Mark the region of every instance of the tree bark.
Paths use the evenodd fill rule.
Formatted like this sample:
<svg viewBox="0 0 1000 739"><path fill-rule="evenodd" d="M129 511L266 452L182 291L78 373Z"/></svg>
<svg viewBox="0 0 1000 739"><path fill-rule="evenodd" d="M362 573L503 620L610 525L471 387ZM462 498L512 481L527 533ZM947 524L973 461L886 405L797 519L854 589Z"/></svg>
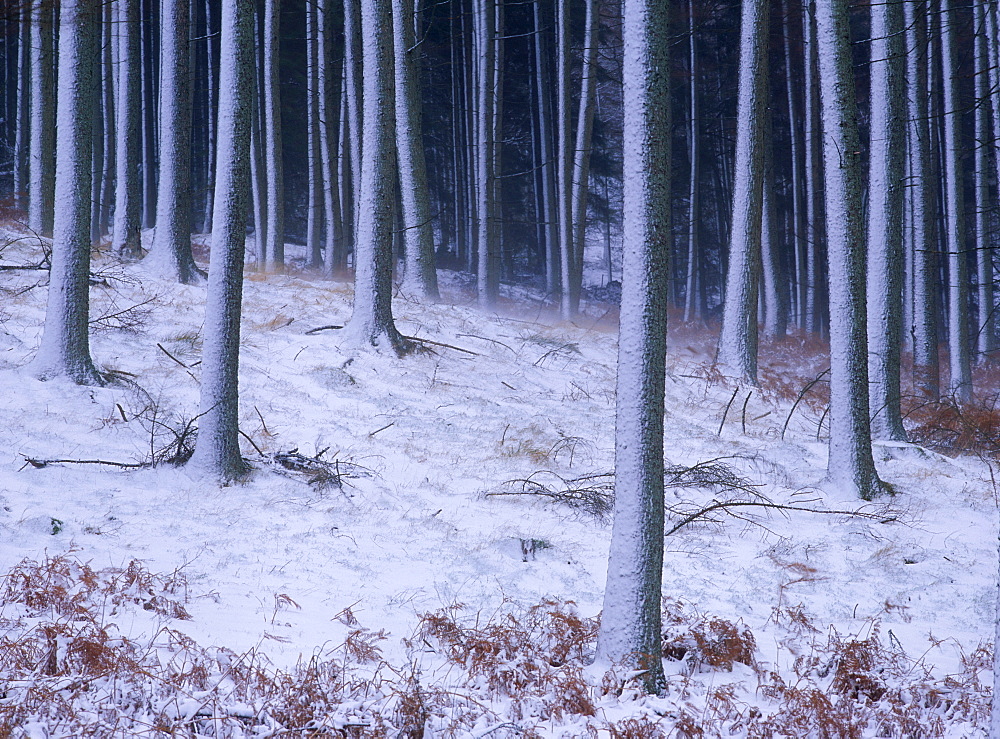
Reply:
<svg viewBox="0 0 1000 739"><path fill-rule="evenodd" d="M45 236L53 236L54 197L55 193L55 131L56 93L53 75L55 67L53 44L53 22L54 4L49 0L33 0L31 7L31 104L29 186L29 227L38 234Z"/></svg>
<svg viewBox="0 0 1000 739"><path fill-rule="evenodd" d="M638 677L649 692L660 692L664 686L661 652L661 600L663 549L663 421L670 239L670 135L668 75L662 73L669 63L669 5L658 0L624 0L624 219L623 290L619 337L619 364L617 384L614 517L606 587L597 650L598 660L641 671Z"/></svg>
<svg viewBox="0 0 1000 739"><path fill-rule="evenodd" d="M120 0L118 7L119 56L118 60L119 74L117 116L116 190L112 247L114 252L126 258L137 258L141 252L141 223L140 219L141 189L140 175L141 149L140 125L141 121L140 34L140 0Z"/></svg>
<svg viewBox="0 0 1000 739"><path fill-rule="evenodd" d="M883 489L872 458L868 393L864 245L865 237L862 216L862 171L857 108L851 57L846 0L830 0L816 4L816 21L822 109L829 274L831 377L830 382L830 438L827 476L830 483L865 500L872 500Z"/></svg>
<svg viewBox="0 0 1000 739"><path fill-rule="evenodd" d="M31 365L32 375L43 380L63 376L80 385L101 385L103 381L91 358L89 344L89 289L92 156L94 103L97 94L96 77L100 38L100 0L62 0L59 25L58 96L58 118L60 122L56 142L55 196L61 206L54 213L53 246L45 321L40 347Z"/></svg>
<svg viewBox="0 0 1000 739"><path fill-rule="evenodd" d="M263 104L262 137L264 144L264 172L266 179L266 209L267 225L265 235L267 246L267 255L271 269L284 270L284 184L282 158L282 129L281 125L279 35L280 0L264 0L263 49Z"/></svg>

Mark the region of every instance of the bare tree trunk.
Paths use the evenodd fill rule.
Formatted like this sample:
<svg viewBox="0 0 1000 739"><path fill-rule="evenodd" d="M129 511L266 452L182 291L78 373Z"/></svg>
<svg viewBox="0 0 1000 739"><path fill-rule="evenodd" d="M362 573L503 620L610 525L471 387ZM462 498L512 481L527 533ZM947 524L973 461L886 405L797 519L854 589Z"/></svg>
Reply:
<svg viewBox="0 0 1000 739"><path fill-rule="evenodd" d="M962 146L960 117L961 113L958 92L958 52L955 47L958 21L955 0L941 0L944 25L942 36L942 54L944 83L945 169L946 207L946 238L948 253L948 341L950 373L948 390L962 403L972 400L972 385L968 327L969 307L969 293L967 259L967 236L965 228L964 197L961 173Z"/></svg>
<svg viewBox="0 0 1000 739"><path fill-rule="evenodd" d="M846 0L829 0L816 5L817 36L823 123L823 148L825 163L826 230L829 248L830 342L831 363L828 480L845 492L869 501L883 490L872 458L869 416L864 254L864 223L862 219L862 171L857 107L852 66Z"/></svg>
<svg viewBox="0 0 1000 739"><path fill-rule="evenodd" d="M94 101L97 94L95 74L98 70L100 35L100 0L62 0L59 24L58 103L59 126L56 141L55 197L61 206L54 212L53 247L45 322L40 347L31 365L32 374L42 380L63 376L80 385L102 385L103 381L91 358L89 344L89 295L91 191Z"/></svg>
<svg viewBox="0 0 1000 739"><path fill-rule="evenodd" d="M27 212L29 205L29 164L31 96L33 88L31 74L31 5L22 2L19 9L17 96L17 123L15 147L14 183L15 201L19 210Z"/></svg>
<svg viewBox="0 0 1000 739"><path fill-rule="evenodd" d="M323 257L323 245L322 238L324 211L325 170L321 160L320 131L321 123L319 110L321 91L319 87L319 33L317 19L317 6L315 2L306 4L306 91L307 113L306 125L307 131L307 176L308 184L306 245L311 267L319 269L322 265Z"/></svg>
<svg viewBox="0 0 1000 739"><path fill-rule="evenodd" d="M345 259L344 248L342 207L338 176L338 158L340 153L337 143L338 124L343 112L336 103L340 98L340 87L333 82L340 77L343 62L342 57L334 66L331 37L331 0L319 0L318 15L318 73L321 163L324 183L324 247L326 272L331 275L337 270L343 267Z"/></svg>
<svg viewBox="0 0 1000 739"><path fill-rule="evenodd" d="M700 265L700 256L698 238L699 231L700 205L700 155L699 106L695 0L688 0L688 72L690 76L689 83L688 133L689 147L689 200L687 236L688 245L686 272L684 321L688 322L700 316L699 305L697 297L697 282Z"/></svg>
<svg viewBox="0 0 1000 739"><path fill-rule="evenodd" d="M997 115L991 112L996 100L990 91L990 57L988 51L988 41L989 29L987 15L990 11L982 4L974 4L975 32L975 84L977 105L975 112L975 138L976 248L977 262L978 304L976 354L978 360L985 360L996 347L996 323L993 276L993 248L989 225L990 196L989 151L997 146L992 134L991 119Z"/></svg>
<svg viewBox="0 0 1000 739"><path fill-rule="evenodd" d="M191 247L191 184L190 180L191 158L192 103L190 69L190 0L161 0L161 43L159 180L157 198L156 224L152 246L143 263L151 271L186 284L198 284L206 278L195 264Z"/></svg>
<svg viewBox="0 0 1000 739"><path fill-rule="evenodd" d="M250 129L251 108L254 104L254 74L253 5L243 0L222 0L222 15L220 53L219 109L215 207L201 371L201 410L196 446L190 464L222 482L233 480L246 474L247 468L239 449L238 405L239 397L238 381L241 303L249 185Z"/></svg>
<svg viewBox="0 0 1000 739"><path fill-rule="evenodd" d="M559 292L561 276L558 219L556 208L556 175L553 157L553 146L551 88L547 50L544 41L541 7L542 0L533 0L535 88L539 137L540 173L542 199L541 218L544 228L546 290L551 296Z"/></svg>
<svg viewBox="0 0 1000 739"><path fill-rule="evenodd" d="M396 137L406 254L404 280L404 288L412 294L423 299L435 300L439 297L436 272L432 224L423 136L423 123L419 60L419 49L416 38L417 15L413 0L396 0L393 11L393 32L395 63L395 93Z"/></svg>
<svg viewBox="0 0 1000 739"><path fill-rule="evenodd" d="M757 384L757 309L761 255L761 230L763 198L764 138L768 83L767 70L769 23L769 0L747 0L742 6L737 134L732 227L722 326L719 342L719 363L742 382Z"/></svg>
<svg viewBox="0 0 1000 739"><path fill-rule="evenodd" d="M348 150L349 171L350 177L345 179L348 185L348 192L352 194L351 227L348 234L351 249L355 248L356 238L355 233L359 222L360 214L358 208L359 198L353 196L360 187L362 173L360 169L364 136L362 125L362 108L363 100L362 77L362 41L360 7L359 0L344 0L344 64L346 127L346 139L341 151Z"/></svg>
<svg viewBox="0 0 1000 739"><path fill-rule="evenodd" d="M31 45L31 118L30 131L29 226L36 233L47 236L53 235L53 221L55 182L55 123L56 93L53 75L55 67L53 45L53 21L54 5L48 0L32 0Z"/></svg>
<svg viewBox="0 0 1000 739"><path fill-rule="evenodd" d="M497 55L496 22L496 0L475 0L476 34L478 66L478 101L476 115L478 172L477 177L477 202L478 298L480 306L487 309L495 308L499 295L499 250L496 241L496 190L495 125L496 91L493 86Z"/></svg>
<svg viewBox="0 0 1000 739"><path fill-rule="evenodd" d="M867 254L868 352L870 407L872 414L872 431L875 438L901 441L906 439L901 417L900 380L900 349L902 309L903 227L903 181L906 138L906 107L902 35L905 31L901 5L884 3L871 6L871 128Z"/></svg>
<svg viewBox="0 0 1000 739"><path fill-rule="evenodd" d="M264 143L264 172L266 179L266 196L267 226L265 235L270 268L281 271L284 267L284 184L282 158L282 128L281 123L279 34L280 0L264 0L263 46L263 88L264 98L262 128L262 139Z"/></svg>
<svg viewBox="0 0 1000 739"><path fill-rule="evenodd" d="M118 62L119 74L117 115L116 162L117 167L112 251L126 258L137 258L141 252L141 225L140 216L141 194L140 168L141 164L141 75L140 0L120 0L117 10L118 14L119 51Z"/></svg>
<svg viewBox="0 0 1000 739"><path fill-rule="evenodd" d="M669 5L658 0L624 0L624 137L623 290L619 336L619 359L617 383L614 517L607 578L597 650L598 661L633 670L648 692L660 692L664 686L661 651L661 619L663 548L663 434L665 365L670 243L670 125L668 76L661 71L669 66Z"/></svg>
<svg viewBox="0 0 1000 739"><path fill-rule="evenodd" d="M557 141L556 166L557 201L557 220L559 232L560 256L560 312L564 320L571 320L578 310L579 293L574 291L575 282L574 267L572 216L572 170L573 160L571 127L570 52L570 0L556 0L556 86L557 94L556 119Z"/></svg>

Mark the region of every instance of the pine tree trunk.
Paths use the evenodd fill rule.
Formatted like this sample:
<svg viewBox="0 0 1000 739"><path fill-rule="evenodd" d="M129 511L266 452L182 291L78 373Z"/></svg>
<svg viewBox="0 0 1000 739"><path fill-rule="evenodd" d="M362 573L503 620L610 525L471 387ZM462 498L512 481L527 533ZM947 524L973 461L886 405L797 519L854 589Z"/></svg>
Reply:
<svg viewBox="0 0 1000 739"><path fill-rule="evenodd" d="M571 275L573 281L570 292L571 300L570 310L572 314L578 312L582 283L587 220L587 200L589 192L589 181L591 142L596 104L599 7L598 0L586 0L585 32L581 73L582 77L573 166L572 194L573 260Z"/></svg>
<svg viewBox="0 0 1000 739"><path fill-rule="evenodd" d="M280 16L280 0L264 0L263 47L263 96L262 139L264 143L264 172L266 179L266 198L267 224L265 236L267 245L267 255L271 268L281 271L284 267L284 184L282 158L282 136L280 94L279 20Z"/></svg>
<svg viewBox="0 0 1000 739"><path fill-rule="evenodd" d="M92 360L89 347L89 295L91 192L94 103L98 91L95 78L99 61L101 4L99 0L62 0L59 24L58 97L58 129L56 143L55 197L60 205L54 212L53 245L45 322L40 346L30 368L35 377L45 380L61 376L81 385L101 385L103 381Z"/></svg>
<svg viewBox="0 0 1000 739"><path fill-rule="evenodd" d="M31 65L30 49L31 45L31 6L23 2L19 9L17 100L17 127L16 131L14 181L15 201L20 211L27 212L29 207L29 164L31 96L32 92Z"/></svg>
<svg viewBox="0 0 1000 739"><path fill-rule="evenodd" d="M902 7L896 3L871 5L871 128L867 254L868 368L873 437L879 439L901 441L906 439L901 417L900 354L902 310L903 226L903 205L906 114Z"/></svg>
<svg viewBox="0 0 1000 739"><path fill-rule="evenodd" d="M572 186L573 144L571 128L570 53L570 0L556 0L556 80L557 100L556 110L557 142L556 165L557 201L557 221L559 232L560 256L560 312L564 320L571 320L578 310L579 293L575 291L572 216Z"/></svg>
<svg viewBox="0 0 1000 739"><path fill-rule="evenodd" d="M351 341L362 346L389 347L399 356L409 350L409 344L396 329L391 310L392 280L393 209L397 176L395 168L395 139L391 0L361 0L361 32L366 41L363 54L363 126L365 131L360 169L362 176L358 208L359 217L355 250L355 291L353 313L347 329Z"/></svg>
<svg viewBox="0 0 1000 739"><path fill-rule="evenodd" d="M962 178L961 104L958 93L958 63L956 43L958 20L955 0L941 0L942 18L944 22L942 37L945 174L946 202L946 240L948 252L948 307L949 393L963 404L972 400L972 384L968 324L969 312L969 294L964 203L964 189Z"/></svg>
<svg viewBox="0 0 1000 739"><path fill-rule="evenodd" d="M54 5L48 0L31 0L31 47L30 55L31 77L31 102L29 186L29 227L38 234L45 236L53 235L56 154L55 149L56 132L55 128L56 96L53 73L56 67L53 48L53 21Z"/></svg>
<svg viewBox="0 0 1000 739"><path fill-rule="evenodd" d="M119 74L117 115L116 160L117 167L113 238L113 252L127 258L136 258L141 254L140 223L141 187L140 176L141 144L140 127L141 111L140 0L120 0L118 6L119 57L118 62Z"/></svg>
<svg viewBox="0 0 1000 739"><path fill-rule="evenodd" d="M157 197L156 223L152 246L142 264L150 271L185 284L200 284L206 277L194 262L191 245L191 157L192 105L189 40L190 32L190 0L162 0L160 24L161 40L160 88L159 179Z"/></svg>
<svg viewBox="0 0 1000 739"><path fill-rule="evenodd" d="M822 150L818 144L820 123L818 119L818 108L816 84L817 50L815 19L815 4L811 1L804 4L805 52L805 154L807 175L805 179L806 191L806 220L805 299L806 327L813 333L820 333L822 328L820 285L821 240L822 236L821 217L822 188L818 184L823 176Z"/></svg>
<svg viewBox="0 0 1000 739"><path fill-rule="evenodd" d="M689 182L687 244L684 321L688 322L700 317L699 304L697 297L697 282L700 265L699 239L700 196L700 142L699 119L700 112L697 57L695 0L688 0L688 45L689 100L688 117L689 166Z"/></svg>
<svg viewBox="0 0 1000 739"><path fill-rule="evenodd" d="M337 109L336 101L340 100L340 88L334 83L341 75L342 59L338 60L334 66L331 38L332 31L331 26L332 0L319 0L317 29L318 37L318 78L321 164L324 184L324 249L326 273L331 276L344 265L342 206L337 176L338 166L337 129L343 111Z"/></svg>
<svg viewBox="0 0 1000 739"><path fill-rule="evenodd" d="M603 610L597 648L598 662L617 664L626 670L639 670L638 678L649 692L660 692L664 686L661 652L661 617L663 549L663 421L670 240L670 126L668 75L661 72L669 66L669 5L658 0L624 0L624 135L623 290L619 335L619 360L617 381L614 519Z"/></svg>
<svg viewBox="0 0 1000 739"><path fill-rule="evenodd" d="M432 222L423 136L423 123L419 60L415 26L418 18L413 0L398 0L393 6L393 35L395 63L395 97L396 135L406 259L404 277L404 290L419 298L435 300L439 297L436 273Z"/></svg>
<svg viewBox="0 0 1000 739"><path fill-rule="evenodd" d="M757 384L757 309L761 255L761 232L763 196L764 139L768 84L767 69L769 25L769 0L747 0L742 7L736 153L732 227L722 326L720 335L718 360L724 372L731 373L741 382Z"/></svg>
<svg viewBox="0 0 1000 739"><path fill-rule="evenodd" d="M864 228L862 217L862 176L860 143L846 0L831 0L816 4L816 18L823 128L823 149L825 164L825 197L829 262L830 330L831 373L830 378L830 434L827 479L844 492L869 501L883 489L872 458L869 413L865 291Z"/></svg>
<svg viewBox="0 0 1000 739"><path fill-rule="evenodd" d="M306 247L310 260L310 266L317 269L322 266L323 256L322 234L324 215L324 177L325 171L322 167L320 140L320 130L321 124L319 106L320 102L318 41L317 4L313 2L306 5L306 40L307 164L307 175L308 185Z"/></svg>
<svg viewBox="0 0 1000 739"><path fill-rule="evenodd" d="M487 310L496 307L499 295L499 256L495 226L496 216L496 194L494 140L496 91L493 87L493 73L496 63L496 0L474 0L475 9L478 79L476 119L477 159L477 193L476 224L477 264L478 268L477 287L479 305Z"/></svg>
<svg viewBox="0 0 1000 739"><path fill-rule="evenodd" d="M799 126L801 112L797 102L797 95L792 72L797 61L793 59L791 32L792 15L789 0L782 0L782 14L783 48L785 68L785 82L790 132L791 184L791 221L790 234L792 246L792 262L795 266L793 283L795 287L796 320L799 328L805 330L807 326L805 309L807 280L806 269L806 251L809 247L806 237L803 172L802 161L802 133Z"/></svg>
<svg viewBox="0 0 1000 739"><path fill-rule="evenodd" d="M909 135L911 156L910 163L910 179L914 197L914 213L912 221L913 265L913 379L917 390L930 399L937 399L940 390L937 339L936 287L938 283L932 215L934 207L934 181L931 170L931 136L929 122L928 78L929 62L926 27L927 5L923 0L908 0L904 6L908 49L907 62Z"/></svg>
<svg viewBox="0 0 1000 739"><path fill-rule="evenodd" d="M541 189L542 199L541 218L544 228L546 290L551 295L559 293L561 276L558 222L556 207L556 174L553 159L553 146L551 86L548 62L543 33L544 26L541 8L542 0L535 0L533 4L535 77L534 82L537 105Z"/></svg>
<svg viewBox="0 0 1000 739"><path fill-rule="evenodd" d="M977 303L978 307L976 348L978 361L987 360L990 353L996 349L996 323L993 276L993 248L989 225L989 212L993 203L990 198L989 151L997 146L991 126L991 110L995 102L990 89L990 58L988 52L988 9L981 4L975 4L974 8L976 33L975 42L975 84L977 105L975 112L975 181L976 207Z"/></svg>
<svg viewBox="0 0 1000 739"><path fill-rule="evenodd" d="M345 46L344 53L345 106L346 114L345 141L341 151L347 150L350 169L347 173L351 177L343 179L348 187L347 192L351 194L350 229L347 233L350 250L356 247L356 230L360 219L359 205L360 199L353 195L359 191L362 176L361 167L364 136L362 121L363 92L362 87L362 46L361 13L359 0L344 0L344 30Z"/></svg>
<svg viewBox="0 0 1000 739"><path fill-rule="evenodd" d="M218 137L212 244L206 305L201 373L201 412L195 451L190 463L223 482L237 479L248 471L240 452L238 420L238 378L241 311L246 222L249 199L250 120L254 97L254 72L253 5L242 0L222 0Z"/></svg>
<svg viewBox="0 0 1000 739"><path fill-rule="evenodd" d="M764 333L770 340L778 340L786 336L788 322L788 283L781 259L781 235L778 230L775 197L775 166L773 148L773 125L770 112L766 112L765 125L761 235L762 296L764 305L763 320Z"/></svg>

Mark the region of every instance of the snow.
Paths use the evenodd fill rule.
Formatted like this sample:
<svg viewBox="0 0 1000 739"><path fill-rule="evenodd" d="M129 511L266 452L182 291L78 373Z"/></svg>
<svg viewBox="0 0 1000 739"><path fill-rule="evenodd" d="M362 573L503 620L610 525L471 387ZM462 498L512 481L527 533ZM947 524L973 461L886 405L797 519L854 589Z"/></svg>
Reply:
<svg viewBox="0 0 1000 739"><path fill-rule="evenodd" d="M486 621L510 604L527 608L547 598L573 600L584 617L596 616L603 602L610 524L538 498L485 496L542 469L570 478L612 470L616 335L605 306L587 306L575 324L560 323L537 302L504 303L511 312L481 313L452 273L441 272L443 303L424 306L398 296L393 307L402 333L475 352L443 348L405 358L347 345L337 329L307 334L308 329L343 323L350 313L350 285L292 269L286 275L249 274L245 285L240 368L241 428L266 453L297 450L366 467L339 489L319 489L263 463L247 482L219 487L191 470L165 465L133 472L95 465L25 466L25 458L141 461L150 453L150 426L141 412L155 402L163 424L197 415L203 288L169 282L98 256L94 266L108 282L93 288L92 315L152 299L142 323L131 332L94 327L91 349L98 364L128 380L103 387L80 387L60 379L39 383L24 370L39 342L46 300L40 272L5 272L0 342L0 566L4 573L23 559L68 554L98 570L140 560L151 573L182 572L188 582L190 620L167 619L167 625L204 645L264 653L277 665L287 667L344 641L346 607L370 630L385 629L384 658L391 665L418 664L426 681L462 681L431 647L412 648L420 614L462 603L466 618ZM835 634L863 639L877 631L887 650L927 664L937 679L962 673L961 658L990 643L995 613L997 498L986 463L973 457L949 458L907 443L877 444L878 471L900 494L863 507L879 519L788 512L757 516L757 523L688 524L666 539L663 595L682 604L681 612L726 618L754 631L758 662L795 684L794 668ZM710 381L711 338L672 325L667 370L666 459L684 465L722 457L776 502L830 510L857 510L861 502L822 488L828 443L816 431L823 409L800 403L782 440L780 432L793 403L763 381L742 410L744 390L718 429L734 388ZM608 722L643 716L670 732L681 710L708 721L713 691L731 683L742 706L769 706L753 670L737 663L731 671L669 663L667 696L647 699L627 690L619 697L594 695L598 716L518 720L543 736L582 736L588 720L608 737ZM160 622L143 609L121 610L114 619L121 636L144 643L155 639ZM816 375L788 341L761 364L781 362L789 377ZM675 487L667 489L667 508L710 502L713 492ZM39 246L25 239L2 249L2 264L33 263ZM463 736L515 736L484 714ZM985 736L983 730L953 714L945 736ZM820 634L798 631L789 614L801 606ZM17 609L3 605L3 629L17 628ZM174 706L180 712L198 709L194 698ZM343 705L342 722L365 707ZM545 542L526 555L521 542Z"/></svg>

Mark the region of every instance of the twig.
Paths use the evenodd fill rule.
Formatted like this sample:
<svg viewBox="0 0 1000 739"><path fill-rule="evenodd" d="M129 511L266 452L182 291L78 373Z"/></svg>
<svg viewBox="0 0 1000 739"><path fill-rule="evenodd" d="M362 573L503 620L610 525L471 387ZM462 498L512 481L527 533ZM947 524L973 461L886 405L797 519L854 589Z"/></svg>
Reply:
<svg viewBox="0 0 1000 739"><path fill-rule="evenodd" d="M258 416L261 422L264 433L268 436L273 436L267 427L263 417L257 406L254 406L254 409Z"/></svg>
<svg viewBox="0 0 1000 739"><path fill-rule="evenodd" d="M712 504L686 516L665 533L665 536L669 536L687 524L716 510L740 507L759 507L768 509L832 515L844 515L878 521L880 523L891 523L896 521L896 517L888 516L882 516L858 510L828 510L786 505L761 501L717 501Z"/></svg>
<svg viewBox="0 0 1000 739"><path fill-rule="evenodd" d="M748 403L752 395L753 391L751 390L748 394L744 401L742 408L742 432L744 436L746 433L746 414Z"/></svg>
<svg viewBox="0 0 1000 739"><path fill-rule="evenodd" d="M473 351L452 345L423 338L401 335L403 339L415 342L452 349L460 352L474 356L479 356L481 355Z"/></svg>
<svg viewBox="0 0 1000 739"><path fill-rule="evenodd" d="M258 454L259 456L264 457L264 454L261 450L255 443L250 436L241 430L238 430L238 432L242 437L246 439Z"/></svg>
<svg viewBox="0 0 1000 739"><path fill-rule="evenodd" d="M189 367L168 351L160 342L155 345L167 356L184 369L189 370Z"/></svg>
<svg viewBox="0 0 1000 739"><path fill-rule="evenodd" d="M368 434L369 438L373 437L377 434L395 425L394 421Z"/></svg>
<svg viewBox="0 0 1000 739"><path fill-rule="evenodd" d="M328 330L339 330L345 327L342 325L325 325L310 329L304 332L307 335L309 335L317 333Z"/></svg>
<svg viewBox="0 0 1000 739"><path fill-rule="evenodd" d="M22 455L26 461L24 465L19 469L22 470L29 465L37 469L41 469L53 464L106 465L126 469L136 469L150 466L149 463L132 463L102 460L51 459L37 459Z"/></svg>
<svg viewBox="0 0 1000 739"><path fill-rule="evenodd" d="M723 429L728 413L738 394L741 388L737 387L728 403L727 404L718 430L717 435L721 437Z"/></svg>
<svg viewBox="0 0 1000 739"><path fill-rule="evenodd" d="M791 418L800 401L802 400L806 393L826 375L830 372L830 367L824 370L806 385L800 392L789 413L783 426L781 437L783 439Z"/></svg>

